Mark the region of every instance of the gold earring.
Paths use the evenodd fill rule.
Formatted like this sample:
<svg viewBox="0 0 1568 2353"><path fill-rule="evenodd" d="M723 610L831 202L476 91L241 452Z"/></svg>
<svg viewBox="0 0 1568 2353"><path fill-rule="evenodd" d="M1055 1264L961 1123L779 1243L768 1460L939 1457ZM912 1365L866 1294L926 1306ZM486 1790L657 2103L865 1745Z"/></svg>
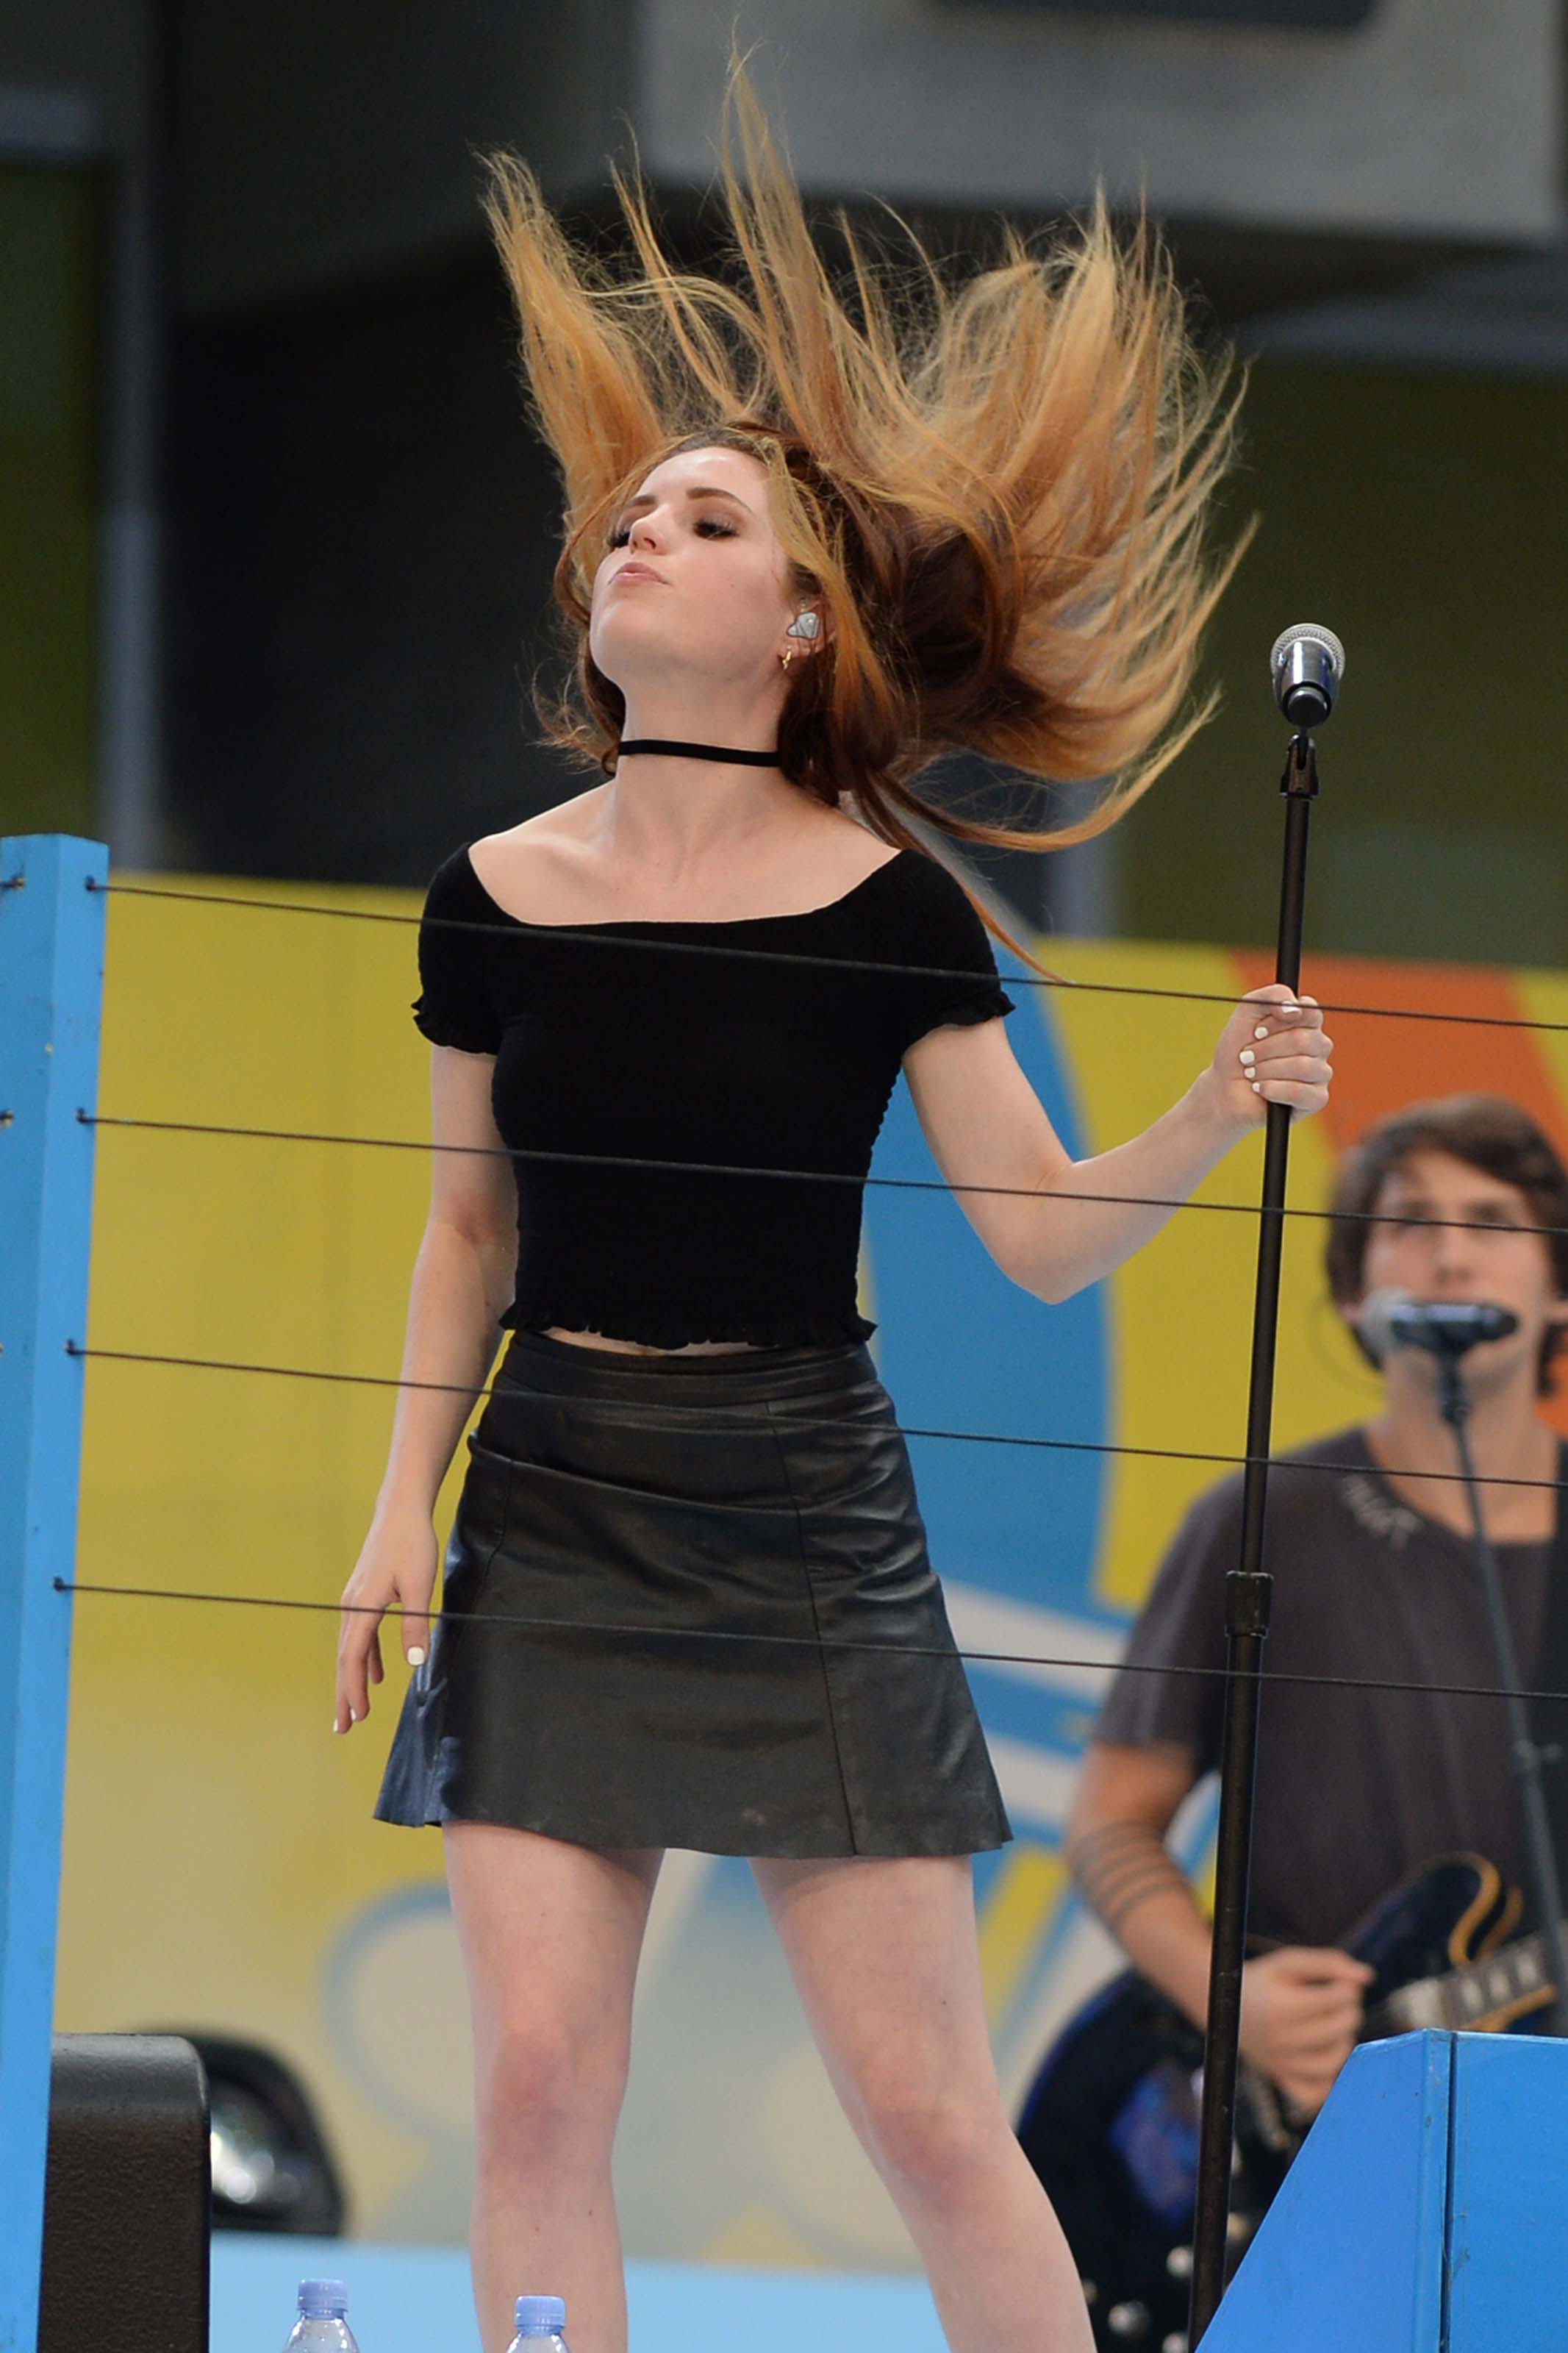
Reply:
<svg viewBox="0 0 1568 2353"><path fill-rule="evenodd" d="M784 649L781 656L781 665L786 673L794 655L794 648Z"/></svg>

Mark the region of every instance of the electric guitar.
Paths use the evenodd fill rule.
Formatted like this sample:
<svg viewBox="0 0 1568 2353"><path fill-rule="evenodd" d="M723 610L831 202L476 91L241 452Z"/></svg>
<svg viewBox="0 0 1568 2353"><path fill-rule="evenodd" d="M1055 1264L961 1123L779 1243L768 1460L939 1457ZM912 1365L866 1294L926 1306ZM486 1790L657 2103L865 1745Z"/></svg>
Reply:
<svg viewBox="0 0 1568 2353"><path fill-rule="evenodd" d="M1044 2059L1021 2109L1017 2137L1058 2211L1083 2281L1097 2346L1109 2349L1144 2345L1153 2353L1184 2353L1197 2159L1203 2035L1135 1971L1115 1978L1072 2017ZM1541 1934L1509 1942L1522 1900L1481 1857L1459 1854L1440 1858L1397 1886L1371 1914L1345 1948L1373 1968L1360 2038L1370 2042L1417 2029L1504 2031L1552 2002L1554 1992ZM1238 2261L1305 2137L1308 2124L1272 2085L1243 2063L1238 2082L1230 2224L1231 2261Z"/></svg>

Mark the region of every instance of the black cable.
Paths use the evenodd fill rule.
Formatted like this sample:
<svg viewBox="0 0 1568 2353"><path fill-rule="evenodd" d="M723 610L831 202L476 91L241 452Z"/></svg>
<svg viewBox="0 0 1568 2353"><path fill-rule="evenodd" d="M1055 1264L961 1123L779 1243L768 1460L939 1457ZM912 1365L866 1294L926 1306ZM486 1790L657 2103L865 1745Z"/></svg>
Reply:
<svg viewBox="0 0 1568 2353"><path fill-rule="evenodd" d="M404 1388L468 1396L476 1400L491 1393L488 1387L475 1391L466 1384L405 1379L401 1377L336 1372L322 1369L272 1366L228 1360L215 1360L88 1346L67 1341L64 1352L77 1358L163 1366L175 1368L198 1369L311 1380L324 1383L386 1388Z"/></svg>
<svg viewBox="0 0 1568 2353"><path fill-rule="evenodd" d="M79 1124L256 1140L300 1142L410 1152L443 1152L472 1156L717 1176L1083 1203L1198 1210L1258 1217L1265 1213L1259 1203L1097 1193L885 1176L878 1175L665 1159L638 1155L587 1153L553 1148L472 1145L302 1131L283 1131L211 1123L159 1120L79 1112L75 1116ZM1400 1216L1401 1226L1499 1233L1527 1232L1547 1238L1568 1236L1568 1228L1488 1219L1449 1219ZM1323 1209L1287 1205L1279 1215L1321 1222L1385 1223L1388 1212Z"/></svg>
<svg viewBox="0 0 1568 2353"><path fill-rule="evenodd" d="M408 914L117 883L102 884L88 880L89 891L411 926L422 923L531 940L543 932L604 945L837 968L924 979L986 980L993 976L970 967L952 968L808 955L799 951L739 948L722 943L607 939L593 929L568 925L531 925L518 918L498 923L450 917ZM1238 994L1068 979L1061 976L1011 972L999 976L1000 984L1173 1002L1216 1005L1234 1010L1240 1000ZM1391 1007L1320 1003L1322 1013L1568 1035L1568 1022Z"/></svg>
<svg viewBox="0 0 1568 2353"><path fill-rule="evenodd" d="M230 1372L385 1388L410 1389L469 1397L475 1403L499 1394L492 1382L476 1390L468 1385L173 1356L102 1348L67 1341L65 1353L77 1358ZM903 1425L896 1421L856 1425L905 1437L1204 1464L1245 1469L1247 1456L1020 1434L995 1433ZM1365 1464L1336 1461L1299 1461L1274 1455L1268 1459L1274 1470L1354 1473L1365 1472ZM1380 1476L1463 1483L1463 1474L1457 1471L1427 1471L1375 1465ZM1568 1489L1568 1482L1482 1475L1478 1484L1554 1491ZM789 1414L781 1405L776 1415L801 1429L843 1428L842 1418ZM702 1434L675 1419L663 1425L637 1407L637 1428L677 1435ZM722 1416L723 1408L698 1407L685 1409L694 1415ZM513 1384L503 1384L499 1395L529 1394ZM714 1435L735 1434L717 1429Z"/></svg>
<svg viewBox="0 0 1568 2353"><path fill-rule="evenodd" d="M434 1622L627 1638L795 1647L812 1650L958 1659L968 1664L1055 1668L1119 1673L1170 1674L1224 1681L1231 1674L1227 1667L973 1650L947 1646L834 1640L818 1634L802 1635L553 1619L524 1615L317 1601L279 1597L153 1588L56 1578L50 1581L58 1593L289 1610L308 1614L367 1615L379 1620L429 1619ZM1568 1692L1269 1671L1260 1676L1263 1683L1407 1694L1518 1699L1537 1704L1568 1702Z"/></svg>

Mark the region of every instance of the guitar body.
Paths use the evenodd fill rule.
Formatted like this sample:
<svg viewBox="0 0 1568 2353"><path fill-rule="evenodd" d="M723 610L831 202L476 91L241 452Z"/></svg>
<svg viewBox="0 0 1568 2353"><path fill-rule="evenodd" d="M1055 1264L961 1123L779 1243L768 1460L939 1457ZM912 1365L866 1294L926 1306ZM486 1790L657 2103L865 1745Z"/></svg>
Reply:
<svg viewBox="0 0 1568 2353"><path fill-rule="evenodd" d="M1172 2251L1190 2243L1196 2180L1202 2037L1189 2021L1134 1971L1129 1971L1112 1980L1074 2017L1047 2053L1029 2090L1017 2123L1018 2137L1061 2222L1085 2288L1097 2346L1115 2345L1108 2316L1119 2306L1142 2306L1152 2316L1151 2345L1186 2324L1185 2276L1169 2267Z"/></svg>
<svg viewBox="0 0 1568 2353"><path fill-rule="evenodd" d="M1097 2347L1184 2343L1197 2164L1203 2035L1134 1970L1104 1986L1070 2021L1047 2052L1029 2088L1016 2125L1019 2140L1055 2207L1085 2284ZM1376 1972L1366 1997L1366 2040L1415 2023L1449 2024L1447 2017L1383 2019L1396 1997L1415 2008L1422 1989L1493 1952L1515 1925L1521 1902L1481 1857L1442 1857L1393 1891L1363 1923L1346 1947ZM1287 2117L1273 2089L1244 2066L1238 2092L1231 2229L1237 2260L1274 2197L1304 2136L1305 2126ZM1476 2027L1513 2021L1476 2014L1464 2021Z"/></svg>
<svg viewBox="0 0 1568 2353"><path fill-rule="evenodd" d="M1512 1931L1522 1906L1518 1892L1507 1888L1493 1867L1479 1856L1457 1855L1438 1859L1398 1886L1365 1918L1346 1947L1377 1972L1364 2000L1370 2023L1394 1995L1477 1961Z"/></svg>

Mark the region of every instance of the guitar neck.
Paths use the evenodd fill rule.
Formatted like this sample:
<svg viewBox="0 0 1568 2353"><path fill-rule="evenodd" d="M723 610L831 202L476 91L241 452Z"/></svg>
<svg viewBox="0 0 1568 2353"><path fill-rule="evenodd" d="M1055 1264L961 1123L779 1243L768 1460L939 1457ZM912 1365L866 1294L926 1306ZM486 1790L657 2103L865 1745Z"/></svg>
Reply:
<svg viewBox="0 0 1568 2353"><path fill-rule="evenodd" d="M1449 2031L1483 2029L1546 2005L1554 1996L1543 1934L1537 1932L1469 1965L1403 1987L1381 2002L1364 2021L1363 2033L1367 2040L1427 2027Z"/></svg>

